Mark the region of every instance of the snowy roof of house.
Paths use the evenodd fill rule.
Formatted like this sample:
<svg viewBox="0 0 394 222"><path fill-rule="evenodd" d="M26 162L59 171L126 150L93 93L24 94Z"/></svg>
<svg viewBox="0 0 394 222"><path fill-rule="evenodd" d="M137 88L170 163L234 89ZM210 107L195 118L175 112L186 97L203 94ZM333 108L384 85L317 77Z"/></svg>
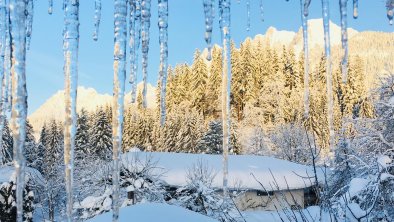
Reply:
<svg viewBox="0 0 394 222"><path fill-rule="evenodd" d="M265 156L239 155L229 155L228 162L228 185L230 189L247 189L264 190L274 191L272 190L300 189L312 186L314 183L313 175L313 167L294 163L287 161ZM177 153L151 152L129 152L123 158L124 160L136 156L141 160L147 159L151 156L157 162L157 166L165 170L163 180L170 185L175 186L182 186L187 184L187 171L195 164L201 161L214 171L216 174L212 185L217 188L222 188L223 175L222 171L223 161L222 155L199 154ZM320 182L323 180L321 170L317 171Z"/></svg>
<svg viewBox="0 0 394 222"><path fill-rule="evenodd" d="M6 182L15 181L15 167L13 166L0 166L0 184ZM26 172L25 177L26 179L34 177L35 178L37 178L40 183L43 181L42 176L40 173L40 172L33 168L27 167L25 167Z"/></svg>
<svg viewBox="0 0 394 222"><path fill-rule="evenodd" d="M219 222L216 220L208 217L198 213L177 206L160 203L144 203L122 208L120 210L119 222L133 221L146 222L204 222ZM112 221L112 213L108 212L100 215L88 220L88 222L105 222Z"/></svg>

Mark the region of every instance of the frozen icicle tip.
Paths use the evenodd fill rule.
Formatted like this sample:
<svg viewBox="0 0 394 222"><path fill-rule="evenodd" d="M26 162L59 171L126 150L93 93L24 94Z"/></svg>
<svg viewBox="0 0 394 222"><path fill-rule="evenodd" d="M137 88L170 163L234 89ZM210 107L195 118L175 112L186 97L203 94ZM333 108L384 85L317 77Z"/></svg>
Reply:
<svg viewBox="0 0 394 222"><path fill-rule="evenodd" d="M393 25L393 20L391 20L393 19L389 20L389 24L392 25Z"/></svg>
<svg viewBox="0 0 394 222"><path fill-rule="evenodd" d="M354 9L353 16L354 19L357 19L359 15L358 10L359 9Z"/></svg>
<svg viewBox="0 0 394 222"><path fill-rule="evenodd" d="M50 7L48 9L48 14L51 15L52 15L53 11L53 9L54 8Z"/></svg>

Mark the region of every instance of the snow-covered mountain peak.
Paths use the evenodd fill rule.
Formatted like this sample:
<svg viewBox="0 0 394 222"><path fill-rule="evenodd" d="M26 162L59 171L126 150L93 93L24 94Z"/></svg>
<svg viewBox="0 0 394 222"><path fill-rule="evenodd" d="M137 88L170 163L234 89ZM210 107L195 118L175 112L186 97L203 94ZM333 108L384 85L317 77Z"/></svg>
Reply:
<svg viewBox="0 0 394 222"><path fill-rule="evenodd" d="M39 130L43 127L44 123L53 119L58 121L62 121L65 115L64 96L64 90L59 90L41 105L36 111L31 114L28 118L34 129L37 136ZM112 96L106 93L102 94L98 92L93 88L89 87L79 86L77 94L77 110L78 112L83 108L89 112L94 111L97 107L106 105L111 104L112 100ZM156 96L155 92L156 88L150 84L148 84L147 91L148 108L154 108L156 105ZM130 103L131 97L130 93L125 94L125 102L126 106ZM142 83L138 83L137 88L138 92L142 90Z"/></svg>

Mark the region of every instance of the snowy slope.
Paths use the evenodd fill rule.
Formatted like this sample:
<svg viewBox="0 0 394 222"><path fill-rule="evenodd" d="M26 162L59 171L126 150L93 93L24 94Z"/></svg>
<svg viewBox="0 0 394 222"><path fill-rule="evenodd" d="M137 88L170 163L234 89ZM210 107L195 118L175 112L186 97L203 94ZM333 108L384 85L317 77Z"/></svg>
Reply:
<svg viewBox="0 0 394 222"><path fill-rule="evenodd" d="M64 90L60 90L51 97L34 112L28 118L33 127L35 131L36 137L39 132L46 121L53 119L60 121L63 121L65 113L64 102ZM104 106L112 103L112 96L108 94L102 94L98 93L95 89L82 86L78 87L77 108L78 112L83 108L90 112L95 110L98 106ZM155 87L148 83L148 89L147 93L148 105L149 108L154 108L156 105ZM127 93L125 97L125 104L128 105L131 99L131 94ZM142 90L142 82L137 87L138 91Z"/></svg>
<svg viewBox="0 0 394 222"><path fill-rule="evenodd" d="M213 219L189 210L176 206L164 204L154 203L146 203L144 204L138 204L133 206L121 208L119 221L122 222L136 221L137 222L219 222ZM110 212L97 216L87 222L105 222L112 221L112 213Z"/></svg>
<svg viewBox="0 0 394 222"><path fill-rule="evenodd" d="M261 184L268 190L276 190L275 182L280 190L287 189L287 185L291 189L295 189L307 187L311 185L313 179L303 179L309 176L313 176L313 171L311 167L298 164L270 157L262 156L240 155L229 155L229 172L228 179L230 188L236 188L255 189L259 190L263 189ZM212 185L218 188L222 188L222 155L195 154L177 153L151 152L129 152L123 156L123 161L128 161L136 157L141 161L151 158L158 162L157 166L165 171L163 179L166 183L175 186L182 186L187 184L187 170L191 168L193 164L197 164L200 160L217 174ZM322 172L318 172L320 176Z"/></svg>

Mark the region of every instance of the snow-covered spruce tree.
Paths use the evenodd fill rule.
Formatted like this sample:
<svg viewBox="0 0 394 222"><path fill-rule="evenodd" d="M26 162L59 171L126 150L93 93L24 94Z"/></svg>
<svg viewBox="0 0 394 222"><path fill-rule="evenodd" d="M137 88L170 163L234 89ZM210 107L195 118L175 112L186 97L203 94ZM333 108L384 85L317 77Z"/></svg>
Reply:
<svg viewBox="0 0 394 222"><path fill-rule="evenodd" d="M168 202L171 204L177 205L188 209L208 216L217 219L222 222L233 222L240 221L239 215L234 204L230 202L228 203L223 202L223 198L218 189L213 186L213 182L216 174L209 166L208 163L199 160L190 167L187 172L187 185L180 187Z"/></svg>
<svg viewBox="0 0 394 222"><path fill-rule="evenodd" d="M207 94L206 90L207 86L208 74L208 69L206 63L205 63L203 58L200 53L197 49L194 55L194 59L192 69L192 76L191 83L193 92L192 93L192 104L195 109L201 114L205 117L208 107Z"/></svg>
<svg viewBox="0 0 394 222"><path fill-rule="evenodd" d="M223 129L221 121L210 121L208 131L203 135L197 145L197 152L201 153L214 154L221 154L223 151L222 145L223 137ZM242 153L240 143L239 145L236 130L232 124L231 131L230 144L230 148L229 152L232 154L238 154Z"/></svg>
<svg viewBox="0 0 394 222"><path fill-rule="evenodd" d="M165 185L161 178L165 172L157 166L157 161L150 156L142 157L136 152L122 156L120 171L120 177L121 199L122 207L141 202L164 202L166 193L164 187ZM87 219L108 211L111 210L112 198L111 194L112 178L112 164L106 164L101 166L96 177L94 184L95 188L100 186L101 190L79 202L75 203L74 207L77 211L78 219ZM132 192L131 196L127 196L129 192ZM132 196L131 200L128 198Z"/></svg>
<svg viewBox="0 0 394 222"><path fill-rule="evenodd" d="M38 145L35 141L33 128L29 122L27 120L26 125L26 129L25 150L25 154L27 165L28 166L36 169L40 172L42 172L42 167L44 159L44 147L38 143Z"/></svg>
<svg viewBox="0 0 394 222"><path fill-rule="evenodd" d="M16 221L16 215L17 217L16 210L17 212L16 205L16 189L15 176L8 182L0 183L0 220L6 222L11 222ZM23 221L29 222L33 222L34 202L34 194L30 187L31 184L29 176L26 176L26 185L23 191L24 200L23 205Z"/></svg>
<svg viewBox="0 0 394 222"><path fill-rule="evenodd" d="M43 207L43 211L47 214L45 218L53 222L57 213L63 213L58 209L62 209L64 204L65 192L63 182L64 178L63 149L63 128L61 123L57 123L55 120L51 120L48 126L41 131L40 144L44 146L44 157L42 167L42 175L44 179L44 187L40 193L39 192L41 202Z"/></svg>
<svg viewBox="0 0 394 222"><path fill-rule="evenodd" d="M393 106L394 90L394 74L383 79L381 86L376 91L377 102L375 104L375 108L376 118L359 118L352 121L354 125L350 140L347 157L348 165L351 173L348 174L348 183L341 187L337 187L331 192L334 194L332 200L336 215L340 220L361 221L394 221L394 211L392 207L394 204L394 196L392 195L394 191L394 154L393 150L394 144L394 122L392 118L394 111ZM341 178L334 177L333 184L336 185Z"/></svg>
<svg viewBox="0 0 394 222"><path fill-rule="evenodd" d="M90 131L90 139L91 153L97 157L104 160L109 160L112 156L112 133L111 124L107 118L106 113L101 106L96 112L94 116L92 121L92 125Z"/></svg>
<svg viewBox="0 0 394 222"><path fill-rule="evenodd" d="M75 158L77 159L81 159L85 157L90 154L89 139L89 131L88 118L88 114L86 110L82 109L79 114L77 120L77 128L75 138Z"/></svg>
<svg viewBox="0 0 394 222"><path fill-rule="evenodd" d="M2 154L3 159L1 161L0 159L0 164L8 164L12 162L13 158L13 139L10 130L9 125L7 120L5 120L2 138L2 150L0 150L0 151Z"/></svg>
<svg viewBox="0 0 394 222"><path fill-rule="evenodd" d="M212 50L212 58L209 70L209 75L207 83L207 94L208 108L207 113L208 119L216 119L220 117L221 105L221 92L222 70L222 53L220 48L216 46L214 46Z"/></svg>
<svg viewBox="0 0 394 222"><path fill-rule="evenodd" d="M183 113L179 116L181 120L181 124L178 132L177 133L175 146L176 148L176 152L183 152L194 153L198 152L196 149L197 144L201 137L203 133L204 129L204 123L203 116L194 110L190 110L190 112Z"/></svg>
<svg viewBox="0 0 394 222"><path fill-rule="evenodd" d="M202 137L197 146L197 150L201 153L216 154L222 153L223 132L222 125L220 121L211 121L209 124L209 128L205 135Z"/></svg>

